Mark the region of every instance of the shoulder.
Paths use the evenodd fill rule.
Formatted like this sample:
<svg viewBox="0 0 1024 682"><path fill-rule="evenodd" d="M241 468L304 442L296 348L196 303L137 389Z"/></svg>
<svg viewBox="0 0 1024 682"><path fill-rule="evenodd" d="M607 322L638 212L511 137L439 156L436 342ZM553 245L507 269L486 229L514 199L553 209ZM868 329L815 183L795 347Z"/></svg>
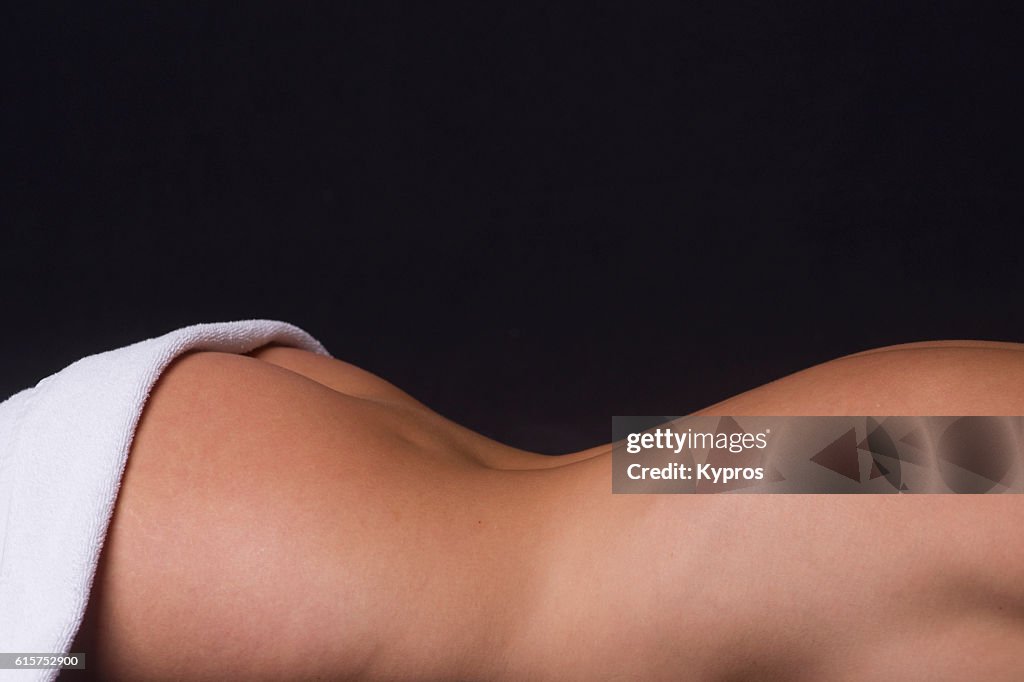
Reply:
<svg viewBox="0 0 1024 682"><path fill-rule="evenodd" d="M744 415L895 415L914 416L937 415L1024 415L1024 351L1008 347L970 347L946 345L913 347L902 349L887 348L836 358L796 371L705 408L693 414Z"/></svg>

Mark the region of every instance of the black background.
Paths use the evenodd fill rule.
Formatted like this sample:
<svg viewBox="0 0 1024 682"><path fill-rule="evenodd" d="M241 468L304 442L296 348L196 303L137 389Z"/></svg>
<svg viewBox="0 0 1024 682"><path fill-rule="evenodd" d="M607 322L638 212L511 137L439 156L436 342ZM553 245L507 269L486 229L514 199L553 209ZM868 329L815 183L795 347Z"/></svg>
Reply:
<svg viewBox="0 0 1024 682"><path fill-rule="evenodd" d="M817 362L879 345L944 337L1024 341L1020 252L1013 235L1022 226L1020 12L976 3L904 3L785 6L712 2L660 5L446 3L297 5L248 3L49 4L5 12L4 165L0 290L4 299L0 394L7 396L81 357L197 323L261 317L291 321L318 337L333 354L385 377L452 419L514 445L552 454L607 442L612 414L684 414Z"/></svg>

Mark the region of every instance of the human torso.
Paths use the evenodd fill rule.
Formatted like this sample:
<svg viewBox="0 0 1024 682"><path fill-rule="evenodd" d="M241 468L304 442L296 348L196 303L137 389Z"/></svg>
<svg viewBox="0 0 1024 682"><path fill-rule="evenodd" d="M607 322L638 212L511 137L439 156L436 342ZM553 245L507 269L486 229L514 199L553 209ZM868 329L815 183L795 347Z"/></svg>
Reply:
<svg viewBox="0 0 1024 682"><path fill-rule="evenodd" d="M394 464L365 469L372 481L351 481L380 525L354 553L363 558L360 587L368 612L384 614L370 629L399 672L418 679L686 680L815 679L1021 679L1024 674L1024 501L1017 495L612 495L609 448L597 448L560 458L543 457L498 444L418 408L382 406L353 418L352 444L391 433L372 453L373 462ZM907 351L847 359L810 369L702 411L706 414L865 414L923 414L1014 413L1013 397L997 384L1021 372L1020 354L1006 350L943 351ZM938 390L964 378L976 383L993 382L985 403L968 392ZM366 458L366 448L353 448L347 457Z"/></svg>
<svg viewBox="0 0 1024 682"><path fill-rule="evenodd" d="M446 427L438 421L416 445L392 454L404 470L387 484L390 532L377 536L386 571L367 566L366 575L407 582L404 591L374 583L365 592L383 613L394 613L396 596L406 600L407 636L397 639L383 626L380 641L409 666L408 674L430 680L429 652L448 651L455 671L469 679L643 679L648 680L793 679L974 679L1020 679L1024 665L1024 506L1016 496L876 495L612 495L608 454L593 454L567 464L476 442L460 455L438 445Z"/></svg>

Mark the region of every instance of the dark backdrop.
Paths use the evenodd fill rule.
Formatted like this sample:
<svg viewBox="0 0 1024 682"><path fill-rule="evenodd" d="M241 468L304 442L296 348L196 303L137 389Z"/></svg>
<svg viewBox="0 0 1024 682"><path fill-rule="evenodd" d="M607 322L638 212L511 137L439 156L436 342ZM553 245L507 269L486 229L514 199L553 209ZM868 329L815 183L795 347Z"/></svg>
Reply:
<svg viewBox="0 0 1024 682"><path fill-rule="evenodd" d="M456 421L517 446L553 453L607 442L612 414L683 414L814 363L877 345L937 338L1023 340L1021 253L1012 236L1022 226L1020 13L976 3L809 3L802 7L714 2L574 7L508 3L225 4L226 3L49 3L5 12L4 167L0 285L4 302L0 394L5 396L84 356L198 322L264 317L289 320L319 337L336 356L380 374Z"/></svg>

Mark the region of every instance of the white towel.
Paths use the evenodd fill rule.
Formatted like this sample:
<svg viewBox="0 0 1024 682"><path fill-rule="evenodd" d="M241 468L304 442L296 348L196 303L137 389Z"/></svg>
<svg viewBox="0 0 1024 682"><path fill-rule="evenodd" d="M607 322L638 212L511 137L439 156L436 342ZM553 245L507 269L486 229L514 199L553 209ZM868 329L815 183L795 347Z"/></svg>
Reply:
<svg viewBox="0 0 1024 682"><path fill-rule="evenodd" d="M177 356L189 350L208 350L243 354L272 341L330 356L324 347L308 333L291 324L266 319L191 325L120 349L88 356L0 403L0 652L67 653L81 623L136 426L148 395L163 370ZM0 680L54 680L59 670L6 670L0 670Z"/></svg>

